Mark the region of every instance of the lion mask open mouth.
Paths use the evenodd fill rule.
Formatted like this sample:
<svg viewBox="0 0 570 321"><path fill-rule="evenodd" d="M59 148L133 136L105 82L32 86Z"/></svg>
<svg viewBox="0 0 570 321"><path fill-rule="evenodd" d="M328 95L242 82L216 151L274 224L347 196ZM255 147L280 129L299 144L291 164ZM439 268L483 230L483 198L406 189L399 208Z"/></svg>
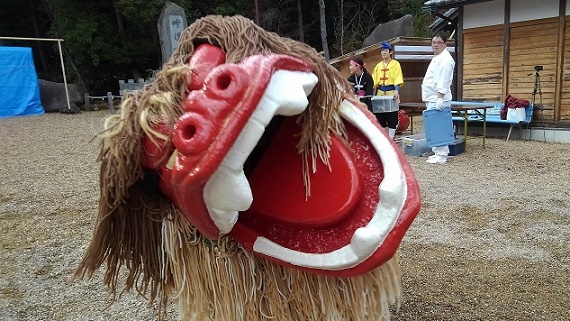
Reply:
<svg viewBox="0 0 570 321"><path fill-rule="evenodd" d="M172 147L160 146L156 137L145 136L143 164L147 169L157 171L160 177L159 188L204 236L214 239L227 233L245 248L276 262L320 274L339 276L360 275L380 265L392 257L405 232L419 210L419 191L411 170L401 153L361 106L349 100L343 100L339 109L339 115L347 128L348 143L332 134L328 148L329 164L314 161L311 169L309 195L304 184L302 171L303 157L297 150L300 129L296 121L309 105L307 98L318 81L311 64L293 56L273 54L251 56L237 64L226 64L224 52L214 45L201 44L196 50L189 63L194 71L183 110L172 132Z"/></svg>

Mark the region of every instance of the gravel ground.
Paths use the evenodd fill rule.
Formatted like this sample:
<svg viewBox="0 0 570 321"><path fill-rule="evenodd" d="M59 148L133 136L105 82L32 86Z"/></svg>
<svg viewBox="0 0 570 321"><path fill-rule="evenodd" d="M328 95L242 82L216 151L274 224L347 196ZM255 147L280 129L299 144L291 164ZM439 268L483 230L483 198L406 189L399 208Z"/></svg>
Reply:
<svg viewBox="0 0 570 321"><path fill-rule="evenodd" d="M454 157L445 165L425 164L425 158L407 156L421 185L423 204L420 214L403 241L400 253L403 276L404 299L399 311L394 311L392 320L568 320L570 313L570 215L567 211L570 207L570 144L558 144L488 139L486 149L481 148L481 138L467 141L467 152ZM127 294L106 310L107 294L102 285L100 272L92 281L71 281L70 277L89 241L96 213L98 188L97 144L89 141L99 131L108 110L72 114L48 114L40 116L0 119L0 183L0 320L156 320L156 310L132 294Z"/></svg>

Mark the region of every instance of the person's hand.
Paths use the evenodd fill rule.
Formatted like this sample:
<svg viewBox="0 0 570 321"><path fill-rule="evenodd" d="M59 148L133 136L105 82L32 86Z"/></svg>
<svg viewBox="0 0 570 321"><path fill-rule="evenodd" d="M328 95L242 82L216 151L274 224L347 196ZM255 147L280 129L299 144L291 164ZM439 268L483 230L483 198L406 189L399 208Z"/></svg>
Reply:
<svg viewBox="0 0 570 321"><path fill-rule="evenodd" d="M393 98L395 100L399 99L399 91L396 90L394 93Z"/></svg>
<svg viewBox="0 0 570 321"><path fill-rule="evenodd" d="M444 109L443 100L442 98L437 98L435 107L438 111L442 111Z"/></svg>

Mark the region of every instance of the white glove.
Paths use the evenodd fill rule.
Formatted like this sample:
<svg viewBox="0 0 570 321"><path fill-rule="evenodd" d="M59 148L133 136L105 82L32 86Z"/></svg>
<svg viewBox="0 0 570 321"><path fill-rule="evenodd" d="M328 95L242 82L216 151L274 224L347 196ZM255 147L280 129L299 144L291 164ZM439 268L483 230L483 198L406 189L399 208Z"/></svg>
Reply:
<svg viewBox="0 0 570 321"><path fill-rule="evenodd" d="M443 100L442 98L437 98L435 107L438 111L442 111L444 109Z"/></svg>

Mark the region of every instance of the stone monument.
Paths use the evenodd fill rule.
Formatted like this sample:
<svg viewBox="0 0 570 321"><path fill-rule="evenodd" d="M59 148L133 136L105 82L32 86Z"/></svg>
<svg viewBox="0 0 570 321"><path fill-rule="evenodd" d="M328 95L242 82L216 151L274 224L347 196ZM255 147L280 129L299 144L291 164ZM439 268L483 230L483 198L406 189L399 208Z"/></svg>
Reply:
<svg viewBox="0 0 570 321"><path fill-rule="evenodd" d="M187 26L187 19L183 8L171 2L167 2L164 6L162 10L157 24L160 42L161 43L162 63L168 61L176 47L178 46L178 42L182 32Z"/></svg>

